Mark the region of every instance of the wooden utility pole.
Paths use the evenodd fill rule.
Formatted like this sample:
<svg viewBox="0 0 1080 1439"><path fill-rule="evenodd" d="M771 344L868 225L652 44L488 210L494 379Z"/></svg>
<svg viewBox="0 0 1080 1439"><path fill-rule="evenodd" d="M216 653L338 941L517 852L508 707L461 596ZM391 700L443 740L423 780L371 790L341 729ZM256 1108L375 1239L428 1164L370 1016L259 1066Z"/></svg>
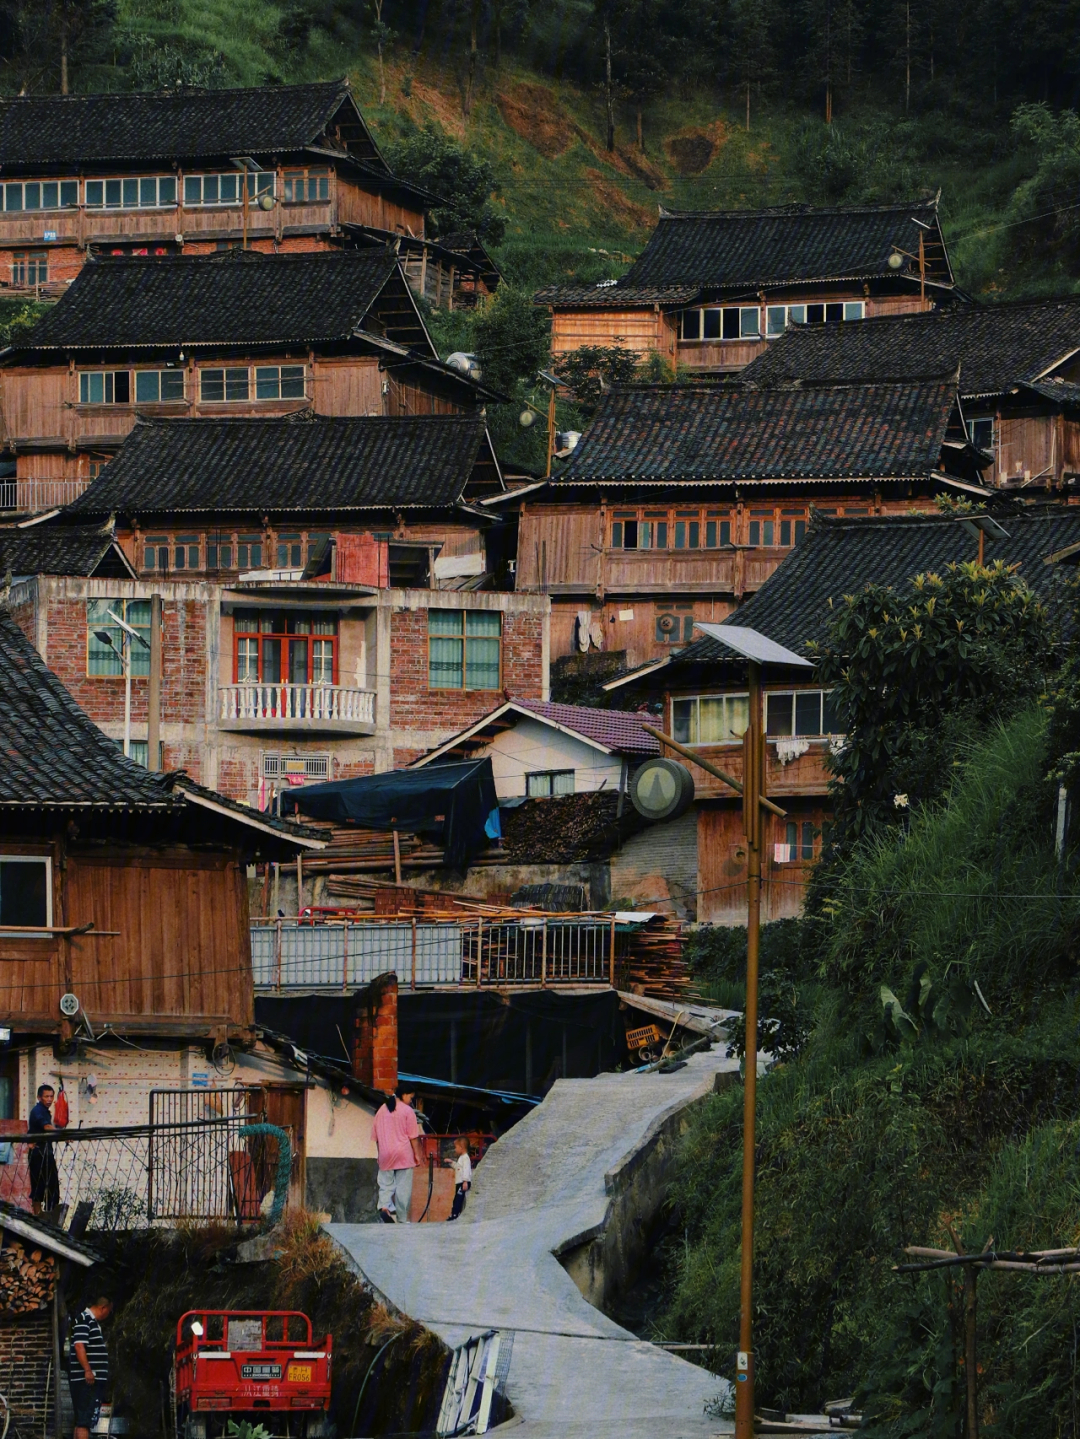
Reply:
<svg viewBox="0 0 1080 1439"><path fill-rule="evenodd" d="M555 405L555 388L553 385L550 390L547 419L548 430L547 435L547 452L545 477L550 479L555 448L555 426L556 422Z"/></svg>
<svg viewBox="0 0 1080 1439"><path fill-rule="evenodd" d="M147 733L148 743L147 766L149 771L157 772L161 769L160 754L160 730L162 674L162 596L156 593L151 596L150 642Z"/></svg>
<svg viewBox="0 0 1080 1439"><path fill-rule="evenodd" d="M739 1339L735 1392L735 1439L753 1439L755 1402L753 1343L754 1172L756 1141L756 1104L759 952L761 893L761 851L764 828L761 815L764 786L764 742L762 718L761 666L757 661L749 660L749 723L744 735L743 824L747 846L748 894L744 1067L744 1118Z"/></svg>

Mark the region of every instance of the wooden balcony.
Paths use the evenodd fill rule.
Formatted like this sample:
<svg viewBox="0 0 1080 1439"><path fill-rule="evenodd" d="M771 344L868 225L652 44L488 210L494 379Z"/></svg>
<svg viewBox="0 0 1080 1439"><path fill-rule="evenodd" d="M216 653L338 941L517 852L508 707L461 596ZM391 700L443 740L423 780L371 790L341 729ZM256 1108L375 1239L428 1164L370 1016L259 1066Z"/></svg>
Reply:
<svg viewBox="0 0 1080 1439"><path fill-rule="evenodd" d="M284 731L295 732L371 734L375 731L375 695L372 691L321 684L296 685L286 684L238 684L220 687L219 730L239 732Z"/></svg>
<svg viewBox="0 0 1080 1439"><path fill-rule="evenodd" d="M11 478L0 480L0 512L22 515L34 515L66 505L75 500L88 486L90 480L78 478Z"/></svg>

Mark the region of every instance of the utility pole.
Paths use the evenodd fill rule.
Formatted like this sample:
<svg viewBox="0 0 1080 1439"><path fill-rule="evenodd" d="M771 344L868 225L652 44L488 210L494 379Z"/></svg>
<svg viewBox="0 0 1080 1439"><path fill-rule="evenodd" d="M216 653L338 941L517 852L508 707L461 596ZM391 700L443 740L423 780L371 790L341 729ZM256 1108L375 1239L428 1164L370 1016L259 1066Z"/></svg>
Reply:
<svg viewBox="0 0 1080 1439"><path fill-rule="evenodd" d="M148 769L152 772L157 772L161 769L160 756L160 734L162 667L162 596L156 593L151 596L151 609L148 702Z"/></svg>

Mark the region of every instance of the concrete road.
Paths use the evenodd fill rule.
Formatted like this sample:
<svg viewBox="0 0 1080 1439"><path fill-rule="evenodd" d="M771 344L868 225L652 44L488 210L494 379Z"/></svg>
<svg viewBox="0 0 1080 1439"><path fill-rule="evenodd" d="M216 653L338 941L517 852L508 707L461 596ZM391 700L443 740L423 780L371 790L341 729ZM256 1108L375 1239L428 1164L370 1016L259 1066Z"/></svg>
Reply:
<svg viewBox="0 0 1080 1439"><path fill-rule="evenodd" d="M609 1203L604 1176L633 1154L665 1118L713 1090L717 1074L738 1069L720 1048L691 1057L686 1067L671 1075L602 1075L595 1079L558 1081L540 1106L492 1147L477 1170L465 1215L457 1223L419 1226L329 1225L327 1229L370 1283L397 1308L436 1331L452 1347L487 1329L514 1330L514 1345L506 1390L519 1418L521 1439L696 1439L733 1431L730 1423L706 1418L702 1407L727 1386L714 1375L636 1338L589 1304L553 1254L604 1223Z"/></svg>

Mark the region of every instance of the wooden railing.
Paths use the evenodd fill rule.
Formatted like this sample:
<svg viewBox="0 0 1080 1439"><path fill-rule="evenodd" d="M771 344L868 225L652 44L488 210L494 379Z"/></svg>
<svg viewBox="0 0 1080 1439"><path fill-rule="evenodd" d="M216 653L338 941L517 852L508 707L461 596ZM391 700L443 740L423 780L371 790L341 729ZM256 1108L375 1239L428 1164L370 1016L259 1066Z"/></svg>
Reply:
<svg viewBox="0 0 1080 1439"><path fill-rule="evenodd" d="M313 722L374 724L374 692L330 685L252 684L239 684L220 688L220 717L221 722L268 721L309 721Z"/></svg>
<svg viewBox="0 0 1080 1439"><path fill-rule="evenodd" d="M32 514L66 505L78 497L87 487L89 480L74 478L56 479L0 479L0 511L16 511L20 513Z"/></svg>

